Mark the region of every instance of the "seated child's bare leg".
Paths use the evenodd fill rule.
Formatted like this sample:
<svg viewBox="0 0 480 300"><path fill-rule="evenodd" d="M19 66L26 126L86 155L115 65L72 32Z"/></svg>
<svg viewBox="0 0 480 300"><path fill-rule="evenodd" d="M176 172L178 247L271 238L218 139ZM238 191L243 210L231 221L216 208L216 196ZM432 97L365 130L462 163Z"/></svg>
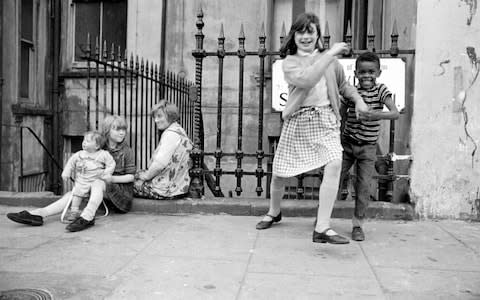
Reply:
<svg viewBox="0 0 480 300"><path fill-rule="evenodd" d="M74 195L72 199L71 206L71 211L74 212L78 212L80 210L80 206L82 199L81 197L77 196Z"/></svg>
<svg viewBox="0 0 480 300"><path fill-rule="evenodd" d="M52 203L45 207L41 208L39 208L29 211L30 214L34 215L38 215L44 217L46 217L58 214L62 212L70 198L72 192L68 192L64 195L58 200Z"/></svg>
<svg viewBox="0 0 480 300"><path fill-rule="evenodd" d="M88 202L81 215L81 217L88 221L90 221L94 219L95 215L96 212L101 203L102 203L105 189L105 182L101 180L98 180L93 183L92 183L90 195Z"/></svg>

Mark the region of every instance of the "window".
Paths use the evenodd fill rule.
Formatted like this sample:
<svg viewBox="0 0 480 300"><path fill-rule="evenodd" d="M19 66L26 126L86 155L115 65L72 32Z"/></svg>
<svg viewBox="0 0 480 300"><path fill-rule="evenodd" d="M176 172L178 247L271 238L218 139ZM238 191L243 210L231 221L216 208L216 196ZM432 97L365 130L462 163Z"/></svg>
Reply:
<svg viewBox="0 0 480 300"><path fill-rule="evenodd" d="M103 1L95 0L73 0L75 7L75 42L74 61L82 61L82 55L86 48L87 39L87 35L90 34L93 52L95 40L98 36L100 42L100 50L103 46L103 41L106 41L107 47L109 51L113 42L116 48L119 46L124 50L126 46L127 12L127 0L107 0Z"/></svg>
<svg viewBox="0 0 480 300"><path fill-rule="evenodd" d="M33 37L33 0L22 0L20 9L21 13L20 20L21 18L20 32L21 30L20 43L20 64L19 93L21 98L29 98L30 82L30 58L34 48Z"/></svg>

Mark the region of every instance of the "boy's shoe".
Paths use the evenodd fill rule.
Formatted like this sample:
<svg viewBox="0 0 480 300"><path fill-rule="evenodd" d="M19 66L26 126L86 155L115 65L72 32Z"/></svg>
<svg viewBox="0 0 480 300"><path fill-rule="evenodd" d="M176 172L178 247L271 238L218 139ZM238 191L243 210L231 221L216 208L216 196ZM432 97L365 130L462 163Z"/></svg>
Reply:
<svg viewBox="0 0 480 300"><path fill-rule="evenodd" d="M66 229L71 232L74 232L81 231L90 227L94 225L95 223L95 219L93 219L90 221L87 220L80 216L78 218L73 221L73 222L66 226Z"/></svg>
<svg viewBox="0 0 480 300"><path fill-rule="evenodd" d="M29 212L25 210L17 213L8 213L7 216L9 219L15 222L28 225L35 226L39 226L43 225L43 217L38 215L33 215L29 213Z"/></svg>
<svg viewBox="0 0 480 300"><path fill-rule="evenodd" d="M71 211L65 216L65 220L71 222L75 221L79 216L80 218L80 211Z"/></svg>
<svg viewBox="0 0 480 300"><path fill-rule="evenodd" d="M347 199L348 195L349 194L348 189L342 189L340 195L340 199L338 200L342 200L342 201Z"/></svg>
<svg viewBox="0 0 480 300"><path fill-rule="evenodd" d="M361 227L355 226L357 227L353 227L352 234L352 240L357 241L363 241L365 240L365 236L363 231Z"/></svg>

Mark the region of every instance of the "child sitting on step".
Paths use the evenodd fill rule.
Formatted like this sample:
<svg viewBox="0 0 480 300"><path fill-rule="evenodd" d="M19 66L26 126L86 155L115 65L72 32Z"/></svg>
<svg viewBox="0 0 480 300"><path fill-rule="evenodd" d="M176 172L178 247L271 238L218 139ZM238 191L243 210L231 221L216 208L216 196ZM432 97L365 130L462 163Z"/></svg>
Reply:
<svg viewBox="0 0 480 300"><path fill-rule="evenodd" d="M102 149L105 143L103 136L98 132L94 131L90 131L85 133L82 145L82 149L69 158L61 175L62 179L66 181L73 177L75 182L72 191L71 211L66 217L66 221L75 221L80 215L80 206L82 199L88 197L90 193L91 185L94 181L100 179L108 181L111 177L115 167L115 161L108 151Z"/></svg>

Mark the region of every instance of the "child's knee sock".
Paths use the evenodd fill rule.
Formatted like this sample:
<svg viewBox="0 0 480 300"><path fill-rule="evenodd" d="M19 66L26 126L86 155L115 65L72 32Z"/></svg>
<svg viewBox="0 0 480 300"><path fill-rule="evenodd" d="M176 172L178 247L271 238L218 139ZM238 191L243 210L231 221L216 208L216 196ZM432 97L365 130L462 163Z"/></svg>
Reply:
<svg viewBox="0 0 480 300"><path fill-rule="evenodd" d="M339 182L339 177L340 175L338 171L339 169L334 166L328 166L327 164L326 171L323 180L320 187L319 196L319 206L317 216L317 223L315 229L318 232L322 232L326 229L330 227L330 219L334 204L337 197Z"/></svg>
<svg viewBox="0 0 480 300"><path fill-rule="evenodd" d="M275 176L272 176L272 179L270 189L271 194L270 197L270 205L269 214L271 214L274 216L278 215L280 211L280 203L283 196L284 190L284 180L279 178Z"/></svg>

